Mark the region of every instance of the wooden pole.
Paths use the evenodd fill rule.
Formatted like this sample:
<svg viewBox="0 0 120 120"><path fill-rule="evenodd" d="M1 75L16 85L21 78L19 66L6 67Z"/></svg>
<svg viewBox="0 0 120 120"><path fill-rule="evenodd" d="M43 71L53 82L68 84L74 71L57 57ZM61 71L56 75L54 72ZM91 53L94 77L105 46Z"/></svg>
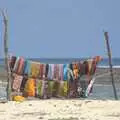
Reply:
<svg viewBox="0 0 120 120"><path fill-rule="evenodd" d="M114 76L112 66L111 53L109 42L108 32L104 32L104 35L106 43L108 53L109 61L110 72L112 83L114 94L115 99L118 100L117 93L116 94L116 89L114 81Z"/></svg>
<svg viewBox="0 0 120 120"><path fill-rule="evenodd" d="M8 100L12 100L11 95L11 73L9 65L8 52L8 19L6 14L4 10L3 12L1 9L2 17L3 17L4 29L4 54L5 66L5 70L7 77L7 98Z"/></svg>

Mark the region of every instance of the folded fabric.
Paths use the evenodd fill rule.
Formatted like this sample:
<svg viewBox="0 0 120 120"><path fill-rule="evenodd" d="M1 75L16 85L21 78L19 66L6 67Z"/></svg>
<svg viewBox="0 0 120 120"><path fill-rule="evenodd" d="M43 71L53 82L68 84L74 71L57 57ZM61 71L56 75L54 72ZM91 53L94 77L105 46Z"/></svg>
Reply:
<svg viewBox="0 0 120 120"><path fill-rule="evenodd" d="M12 88L14 89L12 90L19 91L21 86L21 85L23 78L24 77L16 74L15 75Z"/></svg>

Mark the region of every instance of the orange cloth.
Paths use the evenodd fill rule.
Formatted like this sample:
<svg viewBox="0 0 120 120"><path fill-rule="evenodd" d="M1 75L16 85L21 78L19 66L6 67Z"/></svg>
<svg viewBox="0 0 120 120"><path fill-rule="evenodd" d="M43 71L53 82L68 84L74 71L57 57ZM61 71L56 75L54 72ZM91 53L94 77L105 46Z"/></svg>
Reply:
<svg viewBox="0 0 120 120"><path fill-rule="evenodd" d="M35 95L35 80L31 78L29 78L26 84L26 89L25 90L28 96L34 97Z"/></svg>

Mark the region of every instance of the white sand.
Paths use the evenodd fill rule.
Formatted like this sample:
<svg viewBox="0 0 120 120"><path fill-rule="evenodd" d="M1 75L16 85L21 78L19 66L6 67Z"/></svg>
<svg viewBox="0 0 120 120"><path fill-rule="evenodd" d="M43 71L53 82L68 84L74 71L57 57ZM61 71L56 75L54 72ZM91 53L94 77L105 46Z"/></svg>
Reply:
<svg viewBox="0 0 120 120"><path fill-rule="evenodd" d="M33 101L25 101L21 103L14 102L10 102L3 104L1 102L0 107L0 120L120 120L120 101L111 101L89 100L36 100Z"/></svg>

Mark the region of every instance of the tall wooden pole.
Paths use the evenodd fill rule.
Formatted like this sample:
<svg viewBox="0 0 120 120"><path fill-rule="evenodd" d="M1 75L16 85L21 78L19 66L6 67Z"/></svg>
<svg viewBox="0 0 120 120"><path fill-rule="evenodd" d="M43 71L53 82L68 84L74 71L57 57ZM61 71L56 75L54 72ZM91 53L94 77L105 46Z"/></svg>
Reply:
<svg viewBox="0 0 120 120"><path fill-rule="evenodd" d="M2 15L3 19L4 27L4 37L3 35L4 39L4 54L5 66L5 70L7 77L7 98L8 100L12 100L11 95L11 73L9 65L8 52L8 19L6 14L5 11L3 11L1 10Z"/></svg>
<svg viewBox="0 0 120 120"><path fill-rule="evenodd" d="M116 89L114 81L114 76L112 66L111 53L109 42L108 32L104 32L104 35L106 43L108 53L109 61L110 72L112 83L114 94L115 99L118 100Z"/></svg>

